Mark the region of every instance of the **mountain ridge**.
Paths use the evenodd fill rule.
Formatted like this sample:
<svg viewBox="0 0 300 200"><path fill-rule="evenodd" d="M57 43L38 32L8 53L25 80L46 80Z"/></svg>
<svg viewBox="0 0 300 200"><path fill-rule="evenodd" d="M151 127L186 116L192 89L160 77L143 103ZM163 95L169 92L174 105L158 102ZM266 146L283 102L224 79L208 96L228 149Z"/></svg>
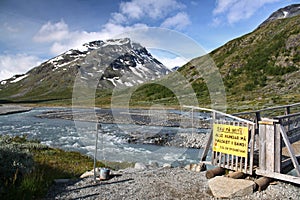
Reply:
<svg viewBox="0 0 300 200"><path fill-rule="evenodd" d="M88 82L96 78L98 82L98 88L105 90L109 90L118 87L128 87L146 82L168 74L171 71L150 54L147 49L139 44L132 41L128 38L122 39L112 39L104 41L100 40L83 44L80 48L69 50L33 68L23 75L16 75L9 79L4 80L0 82L0 98L13 99L50 98L71 98L74 81L76 77L80 75L80 79L84 82Z"/></svg>
<svg viewBox="0 0 300 200"><path fill-rule="evenodd" d="M199 68L209 69L211 63L206 63L207 57L210 57L214 62L222 77L226 93L228 108L230 111L237 111L259 109L263 107L281 104L286 104L299 102L300 94L300 15L297 15L286 18L282 18L270 21L243 36L233 39L222 46L214 50L207 55L195 58L183 66L178 70L192 86L197 96L200 106L205 107L211 107L213 103L210 98L211 92L207 86L207 81L203 78L203 74L199 73ZM142 97L136 98L136 102L140 99L152 100L143 94L152 87L156 87L149 84L148 88L137 91ZM175 96L169 95L164 97L164 102L171 101ZM172 80L172 74L171 74L162 79L167 79ZM158 94L156 96L163 96Z"/></svg>
<svg viewBox="0 0 300 200"><path fill-rule="evenodd" d="M300 15L293 11L289 17L283 18L278 17L268 18L265 23L246 35L233 39L222 46L214 50L207 55L193 59L173 73L165 72L166 76L164 76L159 80L157 76L149 82L144 81L142 85L137 88L133 88L131 104L142 107L161 103L168 106L178 106L178 97L166 86L170 85L179 90L185 90L190 86L192 86L199 103L202 107L208 107L212 105L210 97L210 92L204 79L197 68L210 69L209 63L206 63L208 57L213 60L222 77L224 86L226 90L226 96L229 109L237 111L255 109L276 104L285 104L298 102L300 97ZM100 93L98 92L95 100L97 105L107 105L111 103L111 89L115 87L112 81L118 82L114 77L120 77L124 74L116 74L113 68L127 69L125 65L119 66L121 60L126 58L129 64L131 59L130 55L124 57L120 57L111 66L108 71L102 73L106 75L101 80L102 85L106 85ZM94 49L86 60L92 61L82 66L84 70L82 77L88 78L89 69L94 68L91 64L95 56L100 53ZM70 96L64 96L59 93L56 96L69 98L72 93L72 88L65 92ZM118 99L122 99L122 95L132 91L125 89L119 93ZM179 84L178 77L179 72L186 80ZM19 83L27 79L20 76L9 81L20 79ZM160 66L158 61L152 60L156 65ZM188 94L182 92L182 95L190 98ZM47 98L49 99L57 97L53 95ZM97 61L94 64L98 65L102 63ZM278 9L277 13L285 11ZM0 90L0 98L3 98L3 96ZM55 68L48 67L48 71ZM128 76L124 76L130 79L134 77ZM4 87L0 82L0 89ZM53 62L59 62L59 60L53 60ZM106 87L107 93L103 92ZM143 55L148 55L145 51ZM142 53L145 50L140 49Z"/></svg>
<svg viewBox="0 0 300 200"><path fill-rule="evenodd" d="M271 14L259 27L263 26L270 22L280 19L288 18L296 16L300 14L300 4L294 4L281 8Z"/></svg>

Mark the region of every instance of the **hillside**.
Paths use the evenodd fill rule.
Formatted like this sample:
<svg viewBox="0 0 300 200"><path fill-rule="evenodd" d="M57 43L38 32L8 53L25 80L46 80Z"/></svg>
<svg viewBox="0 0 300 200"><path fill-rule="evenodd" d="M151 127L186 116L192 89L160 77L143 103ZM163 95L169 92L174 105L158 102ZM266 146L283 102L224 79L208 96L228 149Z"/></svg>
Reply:
<svg viewBox="0 0 300 200"><path fill-rule="evenodd" d="M203 69L210 69L211 62L206 63L207 57L211 58L219 70L222 77L226 92L227 102L229 106L228 110L240 111L238 110L256 109L265 106L295 102L299 102L300 96L300 16L291 14L290 17L283 18L280 14L276 20L273 13L272 20L268 19L254 31L248 34L233 40L229 42L205 56L196 58L192 60L178 70L193 87L197 96L200 105L206 106L210 106L210 96L212 91L208 92L207 81L203 79L203 75L200 71ZM151 100L146 95L150 88L155 88L155 85L148 85L147 89L140 88L137 92L141 99ZM165 96L158 92L155 96L164 96L163 103L168 99L174 99L174 95ZM171 82L174 77L174 72L162 80ZM299 12L299 5L297 9L293 11Z"/></svg>
<svg viewBox="0 0 300 200"><path fill-rule="evenodd" d="M230 41L207 55L193 59L175 72L171 73L142 46L127 39L103 41L96 41L83 45L83 49L71 50L48 61L33 69L24 75L17 75L0 83L0 102L39 102L46 101L52 104L57 101L61 104L71 104L72 95L75 77L79 78L81 85L89 86L97 83L96 102L97 106L110 106L111 102L121 107L129 105L137 107L147 107L160 104L172 107L183 105L197 105L208 107L227 103L229 111L236 111L253 109L280 104L299 102L300 94L300 3L280 9L275 12L252 32Z"/></svg>

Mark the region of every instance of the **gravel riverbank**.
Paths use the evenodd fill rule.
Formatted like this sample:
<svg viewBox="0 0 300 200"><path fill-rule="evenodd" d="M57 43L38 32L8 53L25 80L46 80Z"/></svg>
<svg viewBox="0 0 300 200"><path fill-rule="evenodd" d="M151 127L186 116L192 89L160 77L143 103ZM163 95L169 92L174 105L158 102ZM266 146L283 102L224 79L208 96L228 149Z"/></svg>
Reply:
<svg viewBox="0 0 300 200"><path fill-rule="evenodd" d="M116 136L123 138L121 139L129 143L140 144L150 144L164 146L169 146L191 148L202 148L205 146L207 139L207 132L210 125L210 119L208 115L203 114L204 116L196 118L196 116L192 123L191 117L182 116L182 115L170 112L166 112L157 110L157 111L150 113L144 110L130 110L130 112L125 112L121 110L117 110L113 112L109 109L99 109L95 110L83 109L74 110L66 109L61 110L51 110L38 115L37 117L52 119L61 119L96 122L96 118L101 124L111 124L115 123L120 124L132 124L142 126L172 127L190 128L193 127L195 131L193 134L185 132L176 133L177 131L165 133L164 131L158 132L149 132L134 130ZM103 134L111 134L113 133L103 132Z"/></svg>
<svg viewBox="0 0 300 200"><path fill-rule="evenodd" d="M85 178L78 180L71 181L67 183L55 184L48 193L45 199L96 199L106 200L137 199L137 200L152 199L160 200L161 199L167 200L180 199L184 200L215 199L210 194L207 182L208 181L205 177L205 172L195 172L187 170L183 168L165 168L160 167L154 168L140 169L130 168L120 171L114 171L111 179L95 183L92 177ZM237 199L250 199L259 200L263 199L267 200L279 199L300 199L300 187L281 182L273 182L265 191L257 192L247 196L234 198Z"/></svg>
<svg viewBox="0 0 300 200"><path fill-rule="evenodd" d="M26 107L18 105L0 105L0 115L4 115L18 113L30 111L33 108L29 107Z"/></svg>

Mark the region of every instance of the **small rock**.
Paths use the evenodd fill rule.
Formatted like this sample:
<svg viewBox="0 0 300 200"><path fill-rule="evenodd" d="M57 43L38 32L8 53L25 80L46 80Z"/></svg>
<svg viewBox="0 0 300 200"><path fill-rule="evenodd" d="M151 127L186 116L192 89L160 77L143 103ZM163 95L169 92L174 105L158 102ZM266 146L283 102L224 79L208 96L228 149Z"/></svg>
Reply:
<svg viewBox="0 0 300 200"><path fill-rule="evenodd" d="M154 161L150 161L150 163L149 163L151 167L156 168L160 167L159 166L159 164L158 163Z"/></svg>
<svg viewBox="0 0 300 200"><path fill-rule="evenodd" d="M201 163L199 164L189 164L184 167L186 169L192 171L198 172L205 171L206 169L206 168L205 164Z"/></svg>
<svg viewBox="0 0 300 200"><path fill-rule="evenodd" d="M193 164L189 164L184 167L186 170L191 170L191 165Z"/></svg>
<svg viewBox="0 0 300 200"><path fill-rule="evenodd" d="M145 164L141 163L135 163L135 164L134 168L139 170L143 170L147 169L147 166Z"/></svg>
<svg viewBox="0 0 300 200"><path fill-rule="evenodd" d="M163 166L163 168L172 168L171 164L167 163L164 163Z"/></svg>
<svg viewBox="0 0 300 200"><path fill-rule="evenodd" d="M84 178L89 177L94 175L93 169L92 171L87 171L80 176L80 178Z"/></svg>

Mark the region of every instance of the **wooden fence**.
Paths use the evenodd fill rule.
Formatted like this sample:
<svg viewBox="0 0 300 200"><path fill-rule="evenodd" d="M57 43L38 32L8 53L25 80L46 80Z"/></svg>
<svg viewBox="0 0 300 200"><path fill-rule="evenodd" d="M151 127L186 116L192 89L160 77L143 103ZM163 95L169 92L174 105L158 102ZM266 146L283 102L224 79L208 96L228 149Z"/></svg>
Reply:
<svg viewBox="0 0 300 200"><path fill-rule="evenodd" d="M259 162L256 174L278 179L299 184L300 184L300 167L299 163L300 159L300 113L288 114L290 115L279 116L271 120L269 119L265 119L260 122L259 131L259 145L260 143L259 152ZM288 175L286 174L293 169L294 169L297 176Z"/></svg>
<svg viewBox="0 0 300 200"><path fill-rule="evenodd" d="M210 109L187 106L184 107L193 111L212 112L211 129L208 140L201 157L200 163L210 164L232 170L243 172L250 175L254 173L264 176L294 183L300 184L300 111L300 103L293 104L262 109L257 111L246 112L238 113L231 115ZM246 127L248 131L247 146L247 155L242 156L229 153L225 151L220 151L215 148L214 138L218 137L215 132L214 127L215 125L226 126ZM211 151L211 157L210 161L206 161L210 149ZM287 173L294 169L295 175L288 175ZM237 116L244 116L246 119ZM226 145L224 149L228 149Z"/></svg>
<svg viewBox="0 0 300 200"><path fill-rule="evenodd" d="M228 169L243 172L251 175L253 171L253 167L254 145L254 138L255 126L253 123L249 122L240 121L234 120L236 121L232 121L229 119L225 120L216 120L212 123L215 125L230 125L234 127L246 127L248 131L249 136L247 143L246 151L247 151L246 156L233 155L235 154L233 153L228 153L224 152L212 151L212 164L216 166L222 167Z"/></svg>
<svg viewBox="0 0 300 200"><path fill-rule="evenodd" d="M255 149L254 148L255 123L250 121L215 110L197 107L188 106L184 106L185 108L193 110L192 112L196 111L207 112L211 112L212 117L211 122L211 130L208 137L208 141L202 153L200 162L217 166L232 170L239 171L249 174L253 174L253 165L254 167L253 158ZM234 144L230 146L230 144L235 139L229 138L230 134L229 132L227 136L221 136L225 141L214 141L214 126L218 126L223 127L229 126L227 127L231 128L243 128L243 127L247 128L247 138L246 145L243 145L243 148L247 148L244 156L234 152L234 150L231 151L230 149ZM222 143L226 143L223 149L218 150L212 147L212 143L216 144L224 142ZM211 156L211 161L208 163L206 160L210 149L212 149ZM239 135L235 137L240 137Z"/></svg>

